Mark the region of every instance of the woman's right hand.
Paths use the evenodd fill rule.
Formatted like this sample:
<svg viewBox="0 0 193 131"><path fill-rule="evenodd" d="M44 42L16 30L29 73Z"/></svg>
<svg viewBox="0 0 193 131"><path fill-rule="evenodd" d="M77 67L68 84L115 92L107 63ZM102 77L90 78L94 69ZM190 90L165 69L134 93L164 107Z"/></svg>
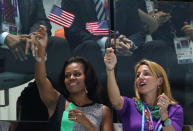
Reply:
<svg viewBox="0 0 193 131"><path fill-rule="evenodd" d="M114 69L117 62L117 59L115 54L114 53L114 49L112 48L107 48L106 51L104 58L104 62L106 66L106 70L109 71L113 70Z"/></svg>

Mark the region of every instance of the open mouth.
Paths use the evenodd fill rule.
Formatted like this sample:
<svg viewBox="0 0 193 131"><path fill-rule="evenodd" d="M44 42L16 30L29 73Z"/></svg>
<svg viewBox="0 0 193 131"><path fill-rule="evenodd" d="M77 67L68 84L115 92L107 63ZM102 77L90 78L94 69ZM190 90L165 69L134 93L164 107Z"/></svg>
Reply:
<svg viewBox="0 0 193 131"><path fill-rule="evenodd" d="M139 85L139 86L143 86L146 85L144 82L140 82Z"/></svg>

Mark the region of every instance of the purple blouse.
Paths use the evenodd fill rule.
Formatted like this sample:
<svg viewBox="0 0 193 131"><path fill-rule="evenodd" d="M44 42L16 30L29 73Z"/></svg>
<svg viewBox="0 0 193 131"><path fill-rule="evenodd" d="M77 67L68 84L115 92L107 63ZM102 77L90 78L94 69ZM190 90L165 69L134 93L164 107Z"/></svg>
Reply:
<svg viewBox="0 0 193 131"><path fill-rule="evenodd" d="M135 131L139 131L141 130L142 120L142 116L137 110L135 104L134 99L133 99L123 96L124 100L124 104L122 109L117 111L120 115L122 120L123 130L124 131L130 131L128 130ZM168 114L171 120L172 124L172 125L175 129L175 131L182 131L183 123L184 123L183 114L183 108L178 104L174 104L176 105L169 106L168 110ZM147 122L145 122L144 129L145 131L149 131L149 127ZM154 128L159 120L153 120ZM161 124L160 122L158 126Z"/></svg>

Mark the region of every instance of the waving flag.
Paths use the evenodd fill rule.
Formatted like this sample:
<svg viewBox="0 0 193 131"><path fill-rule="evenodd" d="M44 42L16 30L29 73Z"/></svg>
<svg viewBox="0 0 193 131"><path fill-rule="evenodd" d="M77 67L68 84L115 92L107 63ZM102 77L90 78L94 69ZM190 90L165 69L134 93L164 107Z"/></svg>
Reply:
<svg viewBox="0 0 193 131"><path fill-rule="evenodd" d="M86 25L86 29L92 34L98 36L108 36L109 34L109 30L108 25L106 20L102 20L100 21L87 22Z"/></svg>
<svg viewBox="0 0 193 131"><path fill-rule="evenodd" d="M75 15L65 10L63 10L59 7L55 5L54 5L52 9L50 15L49 13L48 19L52 22L57 24L66 28L68 28L72 25Z"/></svg>

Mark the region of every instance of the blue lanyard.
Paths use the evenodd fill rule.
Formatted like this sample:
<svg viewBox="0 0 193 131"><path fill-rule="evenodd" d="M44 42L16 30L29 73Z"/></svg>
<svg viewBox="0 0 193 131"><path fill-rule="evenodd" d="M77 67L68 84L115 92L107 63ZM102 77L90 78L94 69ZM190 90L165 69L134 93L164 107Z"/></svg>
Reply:
<svg viewBox="0 0 193 131"><path fill-rule="evenodd" d="M145 104L143 104L143 106L142 106L142 126L141 126L141 131L144 131L144 125L145 125ZM153 129L154 131L161 131L162 128L162 124L159 125L160 122L161 122L161 119L160 118L156 125L155 128ZM153 126L153 121L152 121L152 118L151 115L150 116L151 118L150 119L152 121L152 126ZM158 130L157 127L159 125ZM149 112L150 114L151 112ZM148 108L148 107L147 107ZM157 130L156 130L157 129Z"/></svg>
<svg viewBox="0 0 193 131"><path fill-rule="evenodd" d="M145 105L143 103L142 112L142 122L141 131L144 131L145 118Z"/></svg>
<svg viewBox="0 0 193 131"><path fill-rule="evenodd" d="M161 131L162 127L162 124L159 125L161 126L159 126L157 131Z"/></svg>
<svg viewBox="0 0 193 131"><path fill-rule="evenodd" d="M155 127L155 131L157 130L156 129L158 130L157 131L161 131L162 128L162 124L160 124L160 125L158 124L161 123L161 118L160 118ZM157 126L159 125L159 126L158 129Z"/></svg>

